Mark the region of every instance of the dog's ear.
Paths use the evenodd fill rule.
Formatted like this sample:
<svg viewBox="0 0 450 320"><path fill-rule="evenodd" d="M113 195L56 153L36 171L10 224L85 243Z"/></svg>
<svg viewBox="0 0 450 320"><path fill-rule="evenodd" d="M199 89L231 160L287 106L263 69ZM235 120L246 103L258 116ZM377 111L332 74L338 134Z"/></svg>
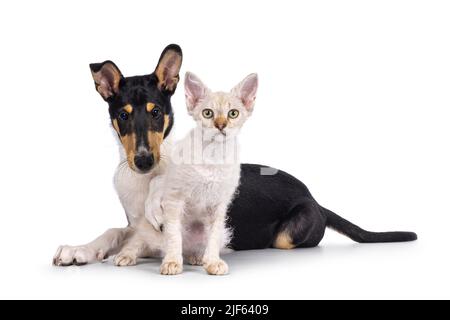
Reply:
<svg viewBox="0 0 450 320"><path fill-rule="evenodd" d="M230 91L239 98L242 102L248 111L251 112L253 108L255 102L257 89L258 85L258 77L255 73L248 76Z"/></svg>
<svg viewBox="0 0 450 320"><path fill-rule="evenodd" d="M186 72L185 79L185 84L184 82L185 90L186 104L189 112L193 111L196 106L201 100L205 98L209 90L198 77L194 74L190 72Z"/></svg>
<svg viewBox="0 0 450 320"><path fill-rule="evenodd" d="M120 82L123 78L123 77L118 67L111 61L106 61L102 63L98 63L90 64L91 73L95 83L96 89L100 94L104 100L106 100L115 95L118 94L119 90Z"/></svg>
<svg viewBox="0 0 450 320"><path fill-rule="evenodd" d="M167 46L162 53L157 66L154 73L156 75L158 82L158 87L161 91L170 95L174 93L176 89L179 79L179 73L182 63L182 50L177 44L172 44Z"/></svg>

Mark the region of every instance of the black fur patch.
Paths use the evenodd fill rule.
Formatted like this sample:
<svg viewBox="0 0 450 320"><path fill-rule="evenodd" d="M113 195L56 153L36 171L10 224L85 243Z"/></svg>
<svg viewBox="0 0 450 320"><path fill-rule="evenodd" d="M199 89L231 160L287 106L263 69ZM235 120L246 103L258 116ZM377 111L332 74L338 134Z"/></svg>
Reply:
<svg viewBox="0 0 450 320"><path fill-rule="evenodd" d="M111 94L104 95L104 99L108 103L110 118L112 123L116 122L120 136L135 134L136 138L136 150L140 145L150 149L148 138L149 131L163 133L165 126L164 119L168 118L169 122L164 133L164 139L169 135L173 126L173 111L170 99L176 88L176 86L170 91L165 88L159 88L158 84L159 80L155 73L148 75L129 77L123 77L117 65L108 60L102 63L90 64L92 75L97 74L108 68L103 68L114 66L108 70L114 70L115 78L106 72L99 83L106 83L106 88L113 87L112 82L113 78L120 79L117 91L107 92ZM168 52L175 53L182 57L182 53L181 48L177 45L172 44L165 48L159 60L157 70L163 58ZM151 112L148 112L146 107L148 103L156 105ZM125 109L128 104L132 107L132 112L128 114ZM125 112L127 115L126 119L120 115ZM99 92L99 84L96 80L96 88Z"/></svg>
<svg viewBox="0 0 450 320"><path fill-rule="evenodd" d="M288 235L294 247L312 247L317 246L324 236L326 227L330 227L358 242L365 243L411 241L418 239L414 232L369 232L349 222L318 204L312 196L307 187L300 181L294 177L282 171L278 171L273 175L262 175L261 170L268 167L254 164L242 164L240 184L235 198L229 210L229 226L233 231L233 237L230 244L233 249L238 250L261 249L273 247L279 234L284 233Z"/></svg>
<svg viewBox="0 0 450 320"><path fill-rule="evenodd" d="M168 115L170 120L168 129L165 133L166 137L169 134L172 127L173 117L173 112L169 97L157 88L157 81L154 75L143 76L124 78L121 85L119 95L115 96L109 103L109 111L111 120L117 120L121 136L133 133L136 133L136 142L138 145L145 144L148 148L147 141L147 131L163 132L164 128L164 115ZM120 113L125 112L124 107L131 104L133 111L124 122L120 117ZM160 115L155 117L152 112L148 112L146 107L149 102L155 105L155 109L159 110Z"/></svg>

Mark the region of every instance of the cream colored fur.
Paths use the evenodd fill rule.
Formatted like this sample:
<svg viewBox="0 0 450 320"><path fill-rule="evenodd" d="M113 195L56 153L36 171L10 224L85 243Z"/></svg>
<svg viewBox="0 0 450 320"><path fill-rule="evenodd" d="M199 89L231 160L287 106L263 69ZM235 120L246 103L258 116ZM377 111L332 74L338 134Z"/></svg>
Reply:
<svg viewBox="0 0 450 320"><path fill-rule="evenodd" d="M183 266L183 253L190 264L202 264L208 273L214 275L222 275L228 273L228 266L220 257L220 252L230 241L230 232L226 227L226 213L238 186L240 177L240 166L237 143L237 134L252 111L257 82L257 75L251 75L229 93L219 92L213 93L193 74L187 73L185 83L187 109L197 123L196 127L182 140L176 144L165 176L151 180L150 189L159 192L150 192L146 204L146 217L158 231L164 223L165 249L165 256L160 270L162 274L171 275L182 273ZM244 93L242 89L250 83L253 91ZM248 94L253 95L248 101Z"/></svg>

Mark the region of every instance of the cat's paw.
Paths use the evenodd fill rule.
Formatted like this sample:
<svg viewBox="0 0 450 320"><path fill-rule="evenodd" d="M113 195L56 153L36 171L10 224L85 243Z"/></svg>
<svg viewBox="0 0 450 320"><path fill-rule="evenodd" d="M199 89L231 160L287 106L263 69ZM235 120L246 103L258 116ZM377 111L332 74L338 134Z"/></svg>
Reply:
<svg viewBox="0 0 450 320"><path fill-rule="evenodd" d="M208 262L204 264L204 267L208 274L213 275L223 275L227 274L229 269L227 263L224 261L220 259L220 260Z"/></svg>
<svg viewBox="0 0 450 320"><path fill-rule="evenodd" d="M84 265L90 263L101 261L105 258L104 253L100 250L96 251L88 246L60 246L55 254L53 258L53 265L57 266Z"/></svg>
<svg viewBox="0 0 450 320"><path fill-rule="evenodd" d="M183 264L177 261L166 261L164 262L163 262L160 268L160 273L163 275L176 275L181 274L183 270Z"/></svg>
<svg viewBox="0 0 450 320"><path fill-rule="evenodd" d="M114 261L115 266L121 267L128 266L135 266L137 263L137 258L135 255L127 253L119 253L119 254L115 256Z"/></svg>
<svg viewBox="0 0 450 320"><path fill-rule="evenodd" d="M153 226L155 230L160 231L162 231L163 219L163 211L161 205L159 201L157 201L150 203L146 204L145 209L145 216L148 222Z"/></svg>

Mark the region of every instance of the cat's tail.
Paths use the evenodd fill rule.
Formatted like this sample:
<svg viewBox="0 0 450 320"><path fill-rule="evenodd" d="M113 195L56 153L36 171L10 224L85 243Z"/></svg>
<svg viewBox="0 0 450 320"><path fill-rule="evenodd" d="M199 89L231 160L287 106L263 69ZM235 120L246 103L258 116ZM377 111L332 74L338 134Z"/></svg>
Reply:
<svg viewBox="0 0 450 320"><path fill-rule="evenodd" d="M359 243L375 243L398 242L414 241L417 240L417 235L413 232L373 232L367 231L355 225L348 221L331 211L325 208L321 207L322 214L325 214L327 221L327 226L342 234Z"/></svg>

